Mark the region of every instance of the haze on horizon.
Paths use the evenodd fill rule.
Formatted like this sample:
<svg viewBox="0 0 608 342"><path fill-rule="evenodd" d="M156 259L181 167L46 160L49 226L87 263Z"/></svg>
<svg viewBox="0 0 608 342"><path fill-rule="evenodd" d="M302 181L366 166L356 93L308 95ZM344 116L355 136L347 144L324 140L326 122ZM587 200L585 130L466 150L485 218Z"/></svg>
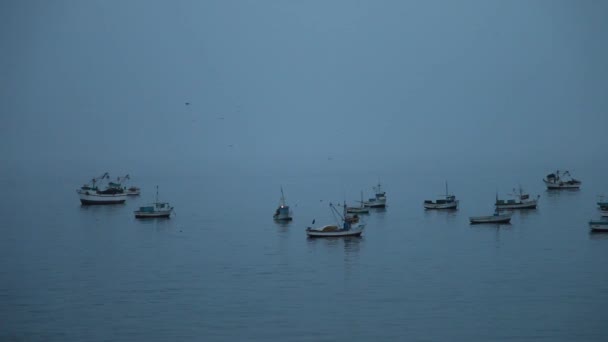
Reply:
<svg viewBox="0 0 608 342"><path fill-rule="evenodd" d="M604 156L608 146L605 132L608 127L608 46L604 43L608 30L608 3L594 1L107 1L5 1L0 4L1 126L1 163L16 165L37 161L49 163L149 159L161 154L168 160L255 162L322 160L332 156L362 156L378 162L388 159L466 162L482 158L506 158L512 162L537 159L559 165L594 161Z"/></svg>

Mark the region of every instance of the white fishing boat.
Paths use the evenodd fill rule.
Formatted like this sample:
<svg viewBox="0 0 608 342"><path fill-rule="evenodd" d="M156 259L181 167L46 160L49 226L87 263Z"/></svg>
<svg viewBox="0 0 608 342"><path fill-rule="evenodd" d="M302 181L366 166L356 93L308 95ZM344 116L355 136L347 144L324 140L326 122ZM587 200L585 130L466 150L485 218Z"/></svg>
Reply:
<svg viewBox="0 0 608 342"><path fill-rule="evenodd" d="M285 197L284 195L282 185L281 188L281 196L279 205L275 212L273 216L274 220L281 221L288 221L292 220L292 213L289 206L286 204Z"/></svg>
<svg viewBox="0 0 608 342"><path fill-rule="evenodd" d="M361 235L365 227L365 224L359 223L355 223L348 219L344 208L344 214L340 214L337 210L334 205L330 203L330 207L332 210L334 215L340 217L339 223L335 225L327 225L317 228L307 227L306 232L307 236L312 238L321 237L336 237L359 236ZM313 224L315 222L313 219Z"/></svg>
<svg viewBox="0 0 608 342"><path fill-rule="evenodd" d="M445 185L446 189L445 197L441 199L438 199L434 201L430 200L425 200L423 204L425 209L457 209L459 201L456 199L455 195L450 195L448 191L448 186L447 181Z"/></svg>
<svg viewBox="0 0 608 342"><path fill-rule="evenodd" d="M98 183L109 178L109 174L106 172L101 176L92 179L90 183L84 185L76 191L79 196L82 205L97 205L120 204L125 202L127 196L120 184L109 182L103 190L100 190Z"/></svg>
<svg viewBox="0 0 608 342"><path fill-rule="evenodd" d="M589 223L590 230L593 232L608 232L608 220L604 219L600 220L590 220Z"/></svg>
<svg viewBox="0 0 608 342"><path fill-rule="evenodd" d="M386 207L386 192L383 191L379 182L378 185L374 187L373 188L375 192L375 197L373 198L368 199L370 200L364 202L364 206L372 208L382 208Z"/></svg>
<svg viewBox="0 0 608 342"><path fill-rule="evenodd" d="M506 200L501 200L497 199L495 203L496 208L500 210L511 209L536 209L540 195L538 195L534 198L529 195L529 194L524 192L520 185L518 193L514 188L512 196L516 199Z"/></svg>
<svg viewBox="0 0 608 342"><path fill-rule="evenodd" d="M579 189L582 183L581 181L575 179L570 175L569 171L565 171L562 173L558 170L554 173L548 174L543 181L546 185L548 189L552 190L553 189Z"/></svg>
<svg viewBox="0 0 608 342"><path fill-rule="evenodd" d="M156 188L156 193L155 202L146 206L139 207L139 210L134 211L135 218L169 218L174 208L167 202L160 202L158 199L158 185Z"/></svg>
<svg viewBox="0 0 608 342"><path fill-rule="evenodd" d="M361 191L361 198L360 205L358 206L347 206L346 209L347 213L358 214L368 214L369 212L369 208L365 206L363 199L363 194Z"/></svg>

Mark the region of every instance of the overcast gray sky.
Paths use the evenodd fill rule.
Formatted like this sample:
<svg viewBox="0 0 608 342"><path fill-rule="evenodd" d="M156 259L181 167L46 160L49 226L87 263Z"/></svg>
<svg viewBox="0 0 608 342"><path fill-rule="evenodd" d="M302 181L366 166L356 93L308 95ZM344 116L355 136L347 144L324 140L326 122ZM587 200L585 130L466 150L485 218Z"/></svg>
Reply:
<svg viewBox="0 0 608 342"><path fill-rule="evenodd" d="M0 1L0 68L1 158L11 164L31 160L86 162L95 159L149 159L160 155L173 160L307 160L356 154L381 159L410 158L469 160L499 153L517 161L532 158L558 159L606 156L608 120L608 1L144 1L71 1Z"/></svg>

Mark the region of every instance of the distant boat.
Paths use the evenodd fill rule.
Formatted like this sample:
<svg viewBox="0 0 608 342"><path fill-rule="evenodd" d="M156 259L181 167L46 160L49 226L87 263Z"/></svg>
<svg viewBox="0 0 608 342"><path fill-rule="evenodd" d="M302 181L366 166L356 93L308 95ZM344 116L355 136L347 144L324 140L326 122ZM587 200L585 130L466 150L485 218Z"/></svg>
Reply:
<svg viewBox="0 0 608 342"><path fill-rule="evenodd" d="M140 188L135 186L131 186L127 188L125 187L124 186L124 190L127 196L136 196L140 195ZM116 183L121 184L125 183L127 180L131 180L130 179L129 173L123 177L117 177L117 179Z"/></svg>
<svg viewBox="0 0 608 342"><path fill-rule="evenodd" d="M126 195L121 185L117 183L109 182L103 190L100 189L97 183L110 178L107 172L101 176L92 179L90 183L84 185L79 189L77 191L82 205L96 205L119 204L124 203L126 199Z"/></svg>
<svg viewBox="0 0 608 342"><path fill-rule="evenodd" d="M340 219L341 223L334 225L326 225L319 228L315 228L309 227L305 230L308 237L336 237L359 236L362 234L365 225L360 223L355 223L348 219L346 213L346 209L344 209L344 213L340 214L337 210L334 205L330 203L330 207L335 215L336 213Z"/></svg>
<svg viewBox="0 0 608 342"><path fill-rule="evenodd" d="M519 191L517 193L514 188L513 196L517 199L511 200L501 200L497 199L495 203L496 208L500 210L509 209L536 209L540 195L535 198L531 198L529 194L525 193L520 185Z"/></svg>
<svg viewBox="0 0 608 342"><path fill-rule="evenodd" d="M602 217L608 217L608 207L601 207L600 209L600 213Z"/></svg>
<svg viewBox="0 0 608 342"><path fill-rule="evenodd" d="M455 195L450 195L448 191L448 186L447 181L445 185L446 189L445 199L437 199L436 201L428 200L424 201L423 205L425 209L457 209L459 201L456 199Z"/></svg>
<svg viewBox="0 0 608 342"><path fill-rule="evenodd" d="M597 205L601 208L599 209L608 210L608 201L605 201L604 196L599 196L599 202L598 200Z"/></svg>
<svg viewBox="0 0 608 342"><path fill-rule="evenodd" d="M482 216L470 217L469 219L471 224L492 223L509 223L511 218L511 213L505 214L500 214L498 210L497 211L496 209L494 214L490 216Z"/></svg>
<svg viewBox="0 0 608 342"><path fill-rule="evenodd" d="M490 216L483 216L469 217L470 222L471 224L492 223L510 223L512 213L500 214L500 213L498 208L495 208L494 214ZM496 200L498 198L497 194L496 196Z"/></svg>
<svg viewBox="0 0 608 342"><path fill-rule="evenodd" d="M379 182L378 185L374 187L373 188L375 192L375 197L373 198L368 199L370 200L364 202L364 206L372 208L382 208L386 207L386 192L383 191Z"/></svg>
<svg viewBox="0 0 608 342"><path fill-rule="evenodd" d="M276 210L273 216L274 220L281 221L288 221L292 220L292 213L289 207L286 203L284 194L282 186L281 187L281 196L279 206Z"/></svg>
<svg viewBox="0 0 608 342"><path fill-rule="evenodd" d="M565 171L562 173L558 170L554 173L548 174L543 181L546 185L548 189L579 189L582 183L581 181L575 179L570 175L569 171Z"/></svg>
<svg viewBox="0 0 608 342"><path fill-rule="evenodd" d="M134 211L135 217L138 218L169 218L174 208L167 202L159 202L158 197L158 185L156 188L156 195L155 202L149 205L140 207L139 210Z"/></svg>
<svg viewBox="0 0 608 342"><path fill-rule="evenodd" d="M369 212L369 208L365 206L363 199L363 194L361 191L361 197L360 206L357 207L353 206L348 206L346 207L346 211L347 213L360 214L368 214Z"/></svg>
<svg viewBox="0 0 608 342"><path fill-rule="evenodd" d="M608 220L604 219L600 220L590 220L589 223L590 230L593 232L608 232Z"/></svg>

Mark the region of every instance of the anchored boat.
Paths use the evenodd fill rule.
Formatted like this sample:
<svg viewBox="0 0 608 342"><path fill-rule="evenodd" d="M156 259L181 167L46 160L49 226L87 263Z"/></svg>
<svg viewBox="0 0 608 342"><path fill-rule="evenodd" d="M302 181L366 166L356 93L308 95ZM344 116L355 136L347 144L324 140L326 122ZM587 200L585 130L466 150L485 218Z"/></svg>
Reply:
<svg viewBox="0 0 608 342"><path fill-rule="evenodd" d="M524 192L520 185L519 192L514 191L512 195L516 198L512 200L502 200L496 199L495 205L497 209L501 210L510 209L536 209L540 195L535 198L531 198L529 194Z"/></svg>
<svg viewBox="0 0 608 342"><path fill-rule="evenodd" d="M445 198L443 199L438 199L435 201L429 200L425 200L423 204L425 209L457 209L459 201L456 199L455 195L450 195L448 191L448 186L447 181L445 185L446 189Z"/></svg>
<svg viewBox="0 0 608 342"><path fill-rule="evenodd" d="M140 207L139 210L134 211L135 218L169 218L174 208L167 202L159 202L158 197L158 185L156 188L156 195L155 202L149 205Z"/></svg>
<svg viewBox="0 0 608 342"><path fill-rule="evenodd" d="M281 187L281 196L279 206L276 210L273 216L274 220L281 221L291 221L292 219L292 213L288 205L286 204L282 186Z"/></svg>
<svg viewBox="0 0 608 342"><path fill-rule="evenodd" d="M386 207L386 192L383 191L379 182L378 185L373 187L373 188L375 192L375 196L374 198L370 198L368 201L364 202L364 206L372 208L382 208Z"/></svg>
<svg viewBox="0 0 608 342"><path fill-rule="evenodd" d="M608 220L604 219L600 220L590 220L589 223L590 230L593 232L608 232Z"/></svg>
<svg viewBox="0 0 608 342"><path fill-rule="evenodd" d="M363 194L361 191L361 197L360 206L357 207L353 206L348 206L346 207L346 211L347 213L358 214L368 214L369 212L369 208L365 206L363 199Z"/></svg>
<svg viewBox="0 0 608 342"><path fill-rule="evenodd" d="M344 213L340 214L334 205L330 203L330 207L335 215L339 216L341 222L335 225L329 225L323 226L319 228L313 228L309 227L305 230L308 237L337 237L356 236L360 236L363 231L365 224L360 223L356 222L352 222L352 220L347 217L346 213L346 209L344 209ZM313 222L314 225L314 219Z"/></svg>
<svg viewBox="0 0 608 342"><path fill-rule="evenodd" d="M119 204L124 203L126 199L126 195L121 185L117 183L109 182L105 189L101 190L100 189L97 183L110 178L107 172L101 176L92 179L90 183L84 185L79 189L77 191L82 205L96 205Z"/></svg>
<svg viewBox="0 0 608 342"><path fill-rule="evenodd" d="M565 171L562 173L558 170L554 173L548 174L543 181L546 185L548 189L552 190L553 189L579 189L582 183L581 181L575 179L570 175L569 171Z"/></svg>
<svg viewBox="0 0 608 342"><path fill-rule="evenodd" d="M470 217L469 219L471 224L492 223L510 223L511 215L511 213L505 214L500 214L498 210L497 208L492 216L482 216Z"/></svg>

